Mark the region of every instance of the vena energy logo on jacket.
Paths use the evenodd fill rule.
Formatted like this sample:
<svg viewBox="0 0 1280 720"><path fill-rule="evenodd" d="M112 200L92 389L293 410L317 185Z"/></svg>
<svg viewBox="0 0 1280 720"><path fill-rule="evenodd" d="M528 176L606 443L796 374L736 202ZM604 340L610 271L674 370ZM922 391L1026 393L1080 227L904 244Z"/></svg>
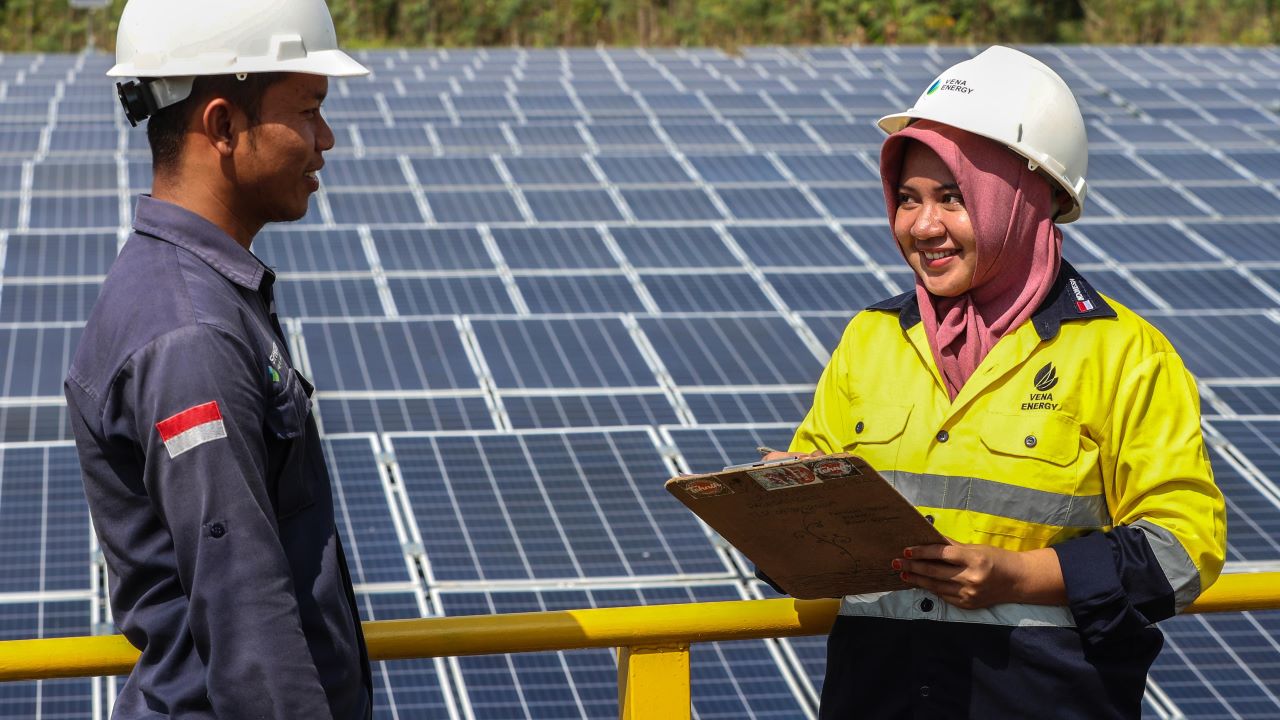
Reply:
<svg viewBox="0 0 1280 720"><path fill-rule="evenodd" d="M1030 410L1055 410L1060 406L1053 402L1053 395L1050 391L1058 384L1058 377L1056 373L1056 369L1052 363L1048 363L1039 370L1034 377L1033 384L1036 391L1029 394L1029 401L1022 404L1021 409L1025 411Z"/></svg>

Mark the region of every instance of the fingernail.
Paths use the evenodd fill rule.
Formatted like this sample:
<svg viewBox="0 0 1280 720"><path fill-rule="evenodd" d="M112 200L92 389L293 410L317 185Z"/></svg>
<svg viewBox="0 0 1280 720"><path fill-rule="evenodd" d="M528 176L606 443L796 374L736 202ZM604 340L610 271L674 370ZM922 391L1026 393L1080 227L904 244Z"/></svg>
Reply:
<svg viewBox="0 0 1280 720"><path fill-rule="evenodd" d="M908 581L909 579L909 574L905 572L901 572L903 573L900 573L900 578L904 581Z"/></svg>
<svg viewBox="0 0 1280 720"><path fill-rule="evenodd" d="M892 569L897 570L901 570L901 563L899 559L895 559L891 561L891 565Z"/></svg>
<svg viewBox="0 0 1280 720"><path fill-rule="evenodd" d="M907 559L912 557L912 549L908 548L904 550L904 555Z"/></svg>

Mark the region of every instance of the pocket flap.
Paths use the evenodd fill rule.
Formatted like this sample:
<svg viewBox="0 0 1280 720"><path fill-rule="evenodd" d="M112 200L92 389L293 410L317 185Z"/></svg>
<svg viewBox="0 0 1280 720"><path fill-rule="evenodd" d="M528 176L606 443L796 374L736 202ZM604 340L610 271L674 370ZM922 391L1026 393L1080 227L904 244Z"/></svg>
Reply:
<svg viewBox="0 0 1280 720"><path fill-rule="evenodd" d="M1058 412L1013 414L1001 413L989 413L980 431L980 437L984 445L993 452L1006 455L1043 460L1063 467L1075 461L1080 451L1080 424L1075 420Z"/></svg>
<svg viewBox="0 0 1280 720"><path fill-rule="evenodd" d="M870 402L856 404L852 409L851 426L853 433L850 437L851 442L860 444L889 442L902 435L913 407L892 405Z"/></svg>

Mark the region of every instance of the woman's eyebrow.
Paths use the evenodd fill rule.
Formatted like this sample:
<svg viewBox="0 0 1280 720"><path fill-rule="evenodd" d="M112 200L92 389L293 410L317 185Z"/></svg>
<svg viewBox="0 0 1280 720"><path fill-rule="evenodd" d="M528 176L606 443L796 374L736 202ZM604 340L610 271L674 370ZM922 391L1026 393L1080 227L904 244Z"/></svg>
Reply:
<svg viewBox="0 0 1280 720"><path fill-rule="evenodd" d="M960 189L957 183L953 182L947 182L949 183L944 183L937 186L937 190L941 191L952 190L959 191ZM911 189L909 185L904 182L899 185L899 191L905 191Z"/></svg>

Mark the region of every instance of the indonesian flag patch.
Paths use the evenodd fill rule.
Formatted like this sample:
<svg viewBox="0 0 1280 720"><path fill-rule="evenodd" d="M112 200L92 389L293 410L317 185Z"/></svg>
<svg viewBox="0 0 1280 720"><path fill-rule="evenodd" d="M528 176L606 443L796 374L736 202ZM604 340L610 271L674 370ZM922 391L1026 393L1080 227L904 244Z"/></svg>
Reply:
<svg viewBox="0 0 1280 720"><path fill-rule="evenodd" d="M156 424L157 429L171 459L176 457L202 444L227 436L221 413L216 400L185 410Z"/></svg>

